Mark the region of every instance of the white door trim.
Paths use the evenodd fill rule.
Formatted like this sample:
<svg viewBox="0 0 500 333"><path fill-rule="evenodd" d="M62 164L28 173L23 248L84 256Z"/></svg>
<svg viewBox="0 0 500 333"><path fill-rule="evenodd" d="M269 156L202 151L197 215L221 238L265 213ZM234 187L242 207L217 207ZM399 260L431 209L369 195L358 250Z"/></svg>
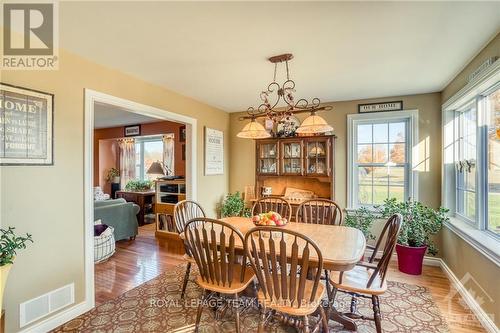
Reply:
<svg viewBox="0 0 500 333"><path fill-rule="evenodd" d="M94 110L95 103L98 102L109 104L123 108L135 113L163 120L179 122L186 124L186 197L191 200L196 200L197 150L197 120L193 118L168 111L99 92L89 89L85 89L85 131L84 135L85 141L85 146L84 150L85 158L84 164L85 208L85 272L86 300L90 303L91 307L95 307L94 274L93 223L93 193L92 189L93 185L93 166Z"/></svg>

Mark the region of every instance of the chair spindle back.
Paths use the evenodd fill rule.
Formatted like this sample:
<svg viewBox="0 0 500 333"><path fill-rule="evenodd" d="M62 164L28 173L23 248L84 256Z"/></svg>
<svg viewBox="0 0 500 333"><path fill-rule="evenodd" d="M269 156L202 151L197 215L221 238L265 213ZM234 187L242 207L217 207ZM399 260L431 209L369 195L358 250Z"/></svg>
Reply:
<svg viewBox="0 0 500 333"><path fill-rule="evenodd" d="M303 202L298 208L296 214L296 222L301 223L319 224L332 225L341 225L343 222L343 214L342 210L339 205L335 202L331 200L325 199L311 199Z"/></svg>
<svg viewBox="0 0 500 333"><path fill-rule="evenodd" d="M190 219L186 225L184 232L187 245L198 267L200 276L204 282L219 286L230 287L233 281L237 277L233 275L236 268L240 267L240 274L239 281L242 282L245 275L246 263L246 255L239 263L235 249L235 243L245 244L241 233L231 225L223 221L201 217Z"/></svg>
<svg viewBox="0 0 500 333"><path fill-rule="evenodd" d="M267 300L277 302L292 307L299 308L303 305L314 301L320 280L323 263L322 253L314 241L299 233L277 227L256 227L245 233L245 244L246 254L255 272L264 296ZM306 288L306 280L312 280L312 288ZM315 267L314 273L308 276L309 267ZM314 264L309 260L314 257Z"/></svg>
<svg viewBox="0 0 500 333"><path fill-rule="evenodd" d="M175 205L174 210L174 218L177 230L179 234L183 232L186 224L191 219L199 217L205 217L206 215L203 209L200 204L194 201L188 200L182 200Z"/></svg>
<svg viewBox="0 0 500 333"><path fill-rule="evenodd" d="M255 202L252 208L252 215L254 215L262 213L266 213L272 211L279 213L282 217L287 219L289 222L292 214L292 209L290 203L286 200L280 197L275 197L271 196L269 197L265 197L260 199Z"/></svg>

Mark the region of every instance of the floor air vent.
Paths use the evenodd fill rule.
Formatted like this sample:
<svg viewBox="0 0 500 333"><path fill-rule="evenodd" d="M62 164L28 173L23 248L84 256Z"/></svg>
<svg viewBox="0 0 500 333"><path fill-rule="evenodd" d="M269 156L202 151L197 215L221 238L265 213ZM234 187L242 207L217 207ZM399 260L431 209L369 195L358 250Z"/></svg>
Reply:
<svg viewBox="0 0 500 333"><path fill-rule="evenodd" d="M47 315L71 304L74 303L74 283L72 283L52 291L20 304L20 327L27 325Z"/></svg>

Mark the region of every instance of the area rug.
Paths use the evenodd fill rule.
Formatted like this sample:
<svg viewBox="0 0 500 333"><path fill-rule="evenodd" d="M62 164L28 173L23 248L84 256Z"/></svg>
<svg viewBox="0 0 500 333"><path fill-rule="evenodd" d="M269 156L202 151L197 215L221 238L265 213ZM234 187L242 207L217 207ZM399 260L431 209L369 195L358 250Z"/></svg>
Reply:
<svg viewBox="0 0 500 333"><path fill-rule="evenodd" d="M184 301L180 300L180 289L185 269L185 265L179 265L174 269L159 276L122 295L116 299L105 303L57 328L52 332L90 332L94 333L103 332L113 333L126 332L192 332L196 314L197 300L201 297L202 291L193 280L194 276L192 273ZM429 292L424 287L396 282L389 282L388 291L381 298L382 325L384 332L417 332L422 333L449 332L446 322L435 305ZM199 332L235 332L234 315L229 311L221 318L216 320L213 311L205 307ZM251 308L241 316L242 332L256 332L258 323L258 310ZM374 322L358 320L358 332L375 332ZM294 329L275 323L270 323L266 329L270 332L294 332ZM366 315L372 315L371 302L366 300L360 300L358 307L359 311ZM350 303L350 296L338 293L337 301L341 307L348 307ZM346 332L340 325L330 321L330 332Z"/></svg>

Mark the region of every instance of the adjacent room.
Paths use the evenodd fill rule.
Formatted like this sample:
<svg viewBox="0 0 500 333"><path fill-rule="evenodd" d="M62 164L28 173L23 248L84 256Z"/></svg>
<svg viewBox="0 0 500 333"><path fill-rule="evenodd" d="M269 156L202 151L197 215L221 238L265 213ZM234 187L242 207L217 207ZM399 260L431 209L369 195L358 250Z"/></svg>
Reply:
<svg viewBox="0 0 500 333"><path fill-rule="evenodd" d="M0 59L0 333L35 332L401 332L500 332L500 1L421 2L341 1L274 2L60 1L2 2L2 48Z"/></svg>

